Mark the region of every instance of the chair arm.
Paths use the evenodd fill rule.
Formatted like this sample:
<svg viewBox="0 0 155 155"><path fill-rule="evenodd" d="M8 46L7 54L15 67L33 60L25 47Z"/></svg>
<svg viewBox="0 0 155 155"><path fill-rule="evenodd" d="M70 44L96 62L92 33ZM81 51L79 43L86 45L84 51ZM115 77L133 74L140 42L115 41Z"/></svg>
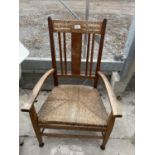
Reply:
<svg viewBox="0 0 155 155"><path fill-rule="evenodd" d="M35 86L32 91L32 94L31 94L29 99L27 103L23 105L23 108L22 106L21 111L25 112L29 112L31 108L34 103L34 102L38 95L44 83L49 76L54 73L54 69L53 68L49 70L40 78L40 79Z"/></svg>
<svg viewBox="0 0 155 155"><path fill-rule="evenodd" d="M105 85L107 92L111 107L112 111L112 114L116 117L122 117L121 111L119 105L120 107L120 104L118 100L117 101L116 96L107 78L102 72L98 71L98 74L100 78L101 78Z"/></svg>

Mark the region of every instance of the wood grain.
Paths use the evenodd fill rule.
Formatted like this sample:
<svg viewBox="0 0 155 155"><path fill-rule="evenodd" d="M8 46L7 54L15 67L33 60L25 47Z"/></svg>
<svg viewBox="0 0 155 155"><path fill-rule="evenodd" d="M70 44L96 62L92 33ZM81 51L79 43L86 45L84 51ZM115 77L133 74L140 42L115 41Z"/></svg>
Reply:
<svg viewBox="0 0 155 155"><path fill-rule="evenodd" d="M72 33L71 36L71 70L73 75L78 75L80 74L81 60L82 44L82 34L80 33Z"/></svg>
<svg viewBox="0 0 155 155"><path fill-rule="evenodd" d="M102 142L103 149L107 143L108 140L112 131L115 121L115 118L111 112L108 119L108 126L107 130L103 136L103 144Z"/></svg>
<svg viewBox="0 0 155 155"><path fill-rule="evenodd" d="M104 126L98 127L100 126L96 126L92 125L94 126L88 125L71 125L63 124L49 123L42 123L38 122L38 125L40 128L45 127L43 128L52 129L50 128L54 129L58 129L69 130L74 130L89 131L98 131L102 132L106 131L107 127L107 126L102 127Z"/></svg>
<svg viewBox="0 0 155 155"><path fill-rule="evenodd" d="M48 21L49 35L50 40L51 54L52 62L52 66L55 70L53 77L54 79L54 86L57 86L58 85L57 70L56 62L55 49L54 37L53 34L54 36L53 31L53 22L50 17L48 17Z"/></svg>
<svg viewBox="0 0 155 155"><path fill-rule="evenodd" d="M88 74L88 66L89 56L90 42L90 34L88 34L88 38L87 49L86 62L86 77Z"/></svg>
<svg viewBox="0 0 155 155"><path fill-rule="evenodd" d="M96 70L95 72L96 76L94 82L94 88L97 88L98 80L98 74L97 73L100 69L101 60L102 56L103 48L104 43L105 33L107 21L105 18L102 23L101 31L101 35L100 40L99 49L97 61Z"/></svg>
<svg viewBox="0 0 155 155"><path fill-rule="evenodd" d="M66 51L67 53L66 46L66 33L63 32L63 38L64 52L64 62L65 70L65 74L67 74L67 58Z"/></svg>
<svg viewBox="0 0 155 155"><path fill-rule="evenodd" d="M40 128L38 127L37 120L37 115L34 105L32 105L32 107L29 112L30 117L32 125L36 135L37 139L39 142L40 145L42 142L42 137L40 132Z"/></svg>
<svg viewBox="0 0 155 155"><path fill-rule="evenodd" d="M63 76L63 67L62 54L62 47L61 40L61 36L60 32L58 32L58 36L59 48L60 61L61 73Z"/></svg>
<svg viewBox="0 0 155 155"><path fill-rule="evenodd" d="M101 78L105 85L107 92L110 103L112 110L113 115L116 117L122 117L120 106L119 102L116 98L116 96L107 78L103 73L99 71L98 74L100 78Z"/></svg>
<svg viewBox="0 0 155 155"><path fill-rule="evenodd" d="M92 37L92 41L91 52L90 65L89 75L91 76L92 72L93 63L94 49L94 44L95 34L93 34Z"/></svg>
<svg viewBox="0 0 155 155"><path fill-rule="evenodd" d="M54 32L62 32L77 33L95 33L100 34L101 32L101 28L102 22L88 21L71 20L70 21L68 20L69 21L65 20L53 20L54 26ZM77 26L74 25L79 25Z"/></svg>
<svg viewBox="0 0 155 155"><path fill-rule="evenodd" d="M69 134L65 134L51 133L44 133L41 135L45 136L54 137L69 138L80 138L84 139L82 138L91 139L103 139L103 137L101 136L97 136L93 135L95 136L89 135L81 135Z"/></svg>
<svg viewBox="0 0 155 155"><path fill-rule="evenodd" d="M22 106L21 111L28 112L29 112L32 106L40 91L44 83L49 76L53 74L55 70L53 68L51 69L44 74L37 83L33 89L31 94L27 103L26 103Z"/></svg>

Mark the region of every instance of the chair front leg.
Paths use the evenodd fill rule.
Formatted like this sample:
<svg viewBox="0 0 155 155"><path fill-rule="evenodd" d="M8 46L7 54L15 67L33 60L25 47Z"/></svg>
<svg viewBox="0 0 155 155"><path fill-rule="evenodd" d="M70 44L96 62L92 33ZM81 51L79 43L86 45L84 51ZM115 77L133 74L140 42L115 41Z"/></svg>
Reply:
<svg viewBox="0 0 155 155"><path fill-rule="evenodd" d="M104 150L105 148L106 143L107 144L109 138L113 128L115 120L115 118L112 113L113 112L111 112L108 119L108 126L106 131L104 135L103 136L103 142L101 146L101 149Z"/></svg>
<svg viewBox="0 0 155 155"><path fill-rule="evenodd" d="M35 132L37 139L39 143L39 145L41 148L44 144L42 140L42 135L41 137L40 129L37 124L37 114L34 106L33 104L29 112L29 113L33 128Z"/></svg>

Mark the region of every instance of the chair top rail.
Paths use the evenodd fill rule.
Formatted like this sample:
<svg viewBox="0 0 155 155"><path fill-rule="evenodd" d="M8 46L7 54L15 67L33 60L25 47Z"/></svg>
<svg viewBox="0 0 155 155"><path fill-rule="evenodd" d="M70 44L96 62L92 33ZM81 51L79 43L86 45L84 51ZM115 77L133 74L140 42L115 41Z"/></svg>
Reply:
<svg viewBox="0 0 155 155"><path fill-rule="evenodd" d="M90 33L101 34L101 30L102 22L96 21L87 21L71 20L72 21L64 20L52 20L53 24L53 29L54 27L53 31L56 32L61 32L76 33Z"/></svg>

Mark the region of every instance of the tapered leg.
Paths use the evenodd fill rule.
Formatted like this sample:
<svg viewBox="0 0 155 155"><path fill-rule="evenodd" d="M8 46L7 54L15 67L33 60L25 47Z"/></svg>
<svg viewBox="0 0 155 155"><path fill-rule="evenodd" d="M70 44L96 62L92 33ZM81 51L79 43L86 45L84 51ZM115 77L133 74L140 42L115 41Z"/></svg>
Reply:
<svg viewBox="0 0 155 155"><path fill-rule="evenodd" d="M44 144L42 140L42 137L40 133L40 129L37 124L37 114L34 106L33 105L29 113L30 115L31 120L33 128L35 132L37 139L39 143L39 146L42 147L44 146Z"/></svg>
<svg viewBox="0 0 155 155"><path fill-rule="evenodd" d="M114 125L115 119L115 117L111 114L113 113L111 113L108 119L108 125L107 130L103 136L103 142L100 148L103 150L104 150L109 138Z"/></svg>

